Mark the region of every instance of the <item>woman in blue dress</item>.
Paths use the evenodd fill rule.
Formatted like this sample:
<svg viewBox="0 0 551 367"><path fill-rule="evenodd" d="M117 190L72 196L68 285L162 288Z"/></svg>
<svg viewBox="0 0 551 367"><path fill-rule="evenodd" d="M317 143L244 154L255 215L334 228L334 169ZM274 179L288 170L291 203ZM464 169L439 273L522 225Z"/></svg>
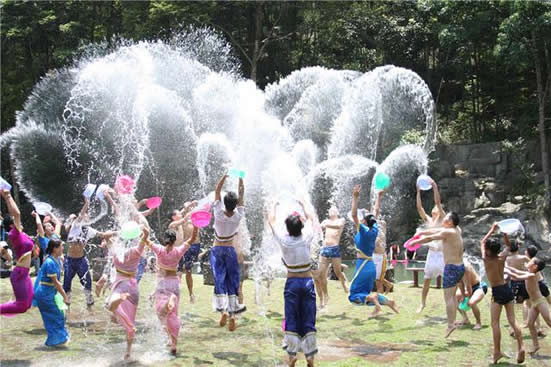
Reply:
<svg viewBox="0 0 551 367"><path fill-rule="evenodd" d="M349 301L354 304L367 305L375 305L374 316L381 311L381 305L387 305L394 311L398 313L395 302L376 292L372 293L373 288L376 277L376 267L372 258L375 247L375 243L378 233L378 227L376 219L373 214L368 214L364 216L360 222L358 215L358 200L361 189L361 185L356 185L353 190L352 215L355 225L358 230L355 236L355 245L357 253L356 265L354 275L350 285ZM377 196L375 206L379 208L382 191Z"/></svg>
<svg viewBox="0 0 551 367"><path fill-rule="evenodd" d="M34 300L33 305L37 306L42 316L45 328L47 332L46 346L60 346L66 344L69 340L69 334L66 328L65 321L65 314L58 306L55 301L55 297L58 291L63 298L63 301L68 304L68 299L60 281L61 276L59 258L63 250L62 242L57 239L50 239L46 252L49 255L41 267L35 283L34 292Z"/></svg>

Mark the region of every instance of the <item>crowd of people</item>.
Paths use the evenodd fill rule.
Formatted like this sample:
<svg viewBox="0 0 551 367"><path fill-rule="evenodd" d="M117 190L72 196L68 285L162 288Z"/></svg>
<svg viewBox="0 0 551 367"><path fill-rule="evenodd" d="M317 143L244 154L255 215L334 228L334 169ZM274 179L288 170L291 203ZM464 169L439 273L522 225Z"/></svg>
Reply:
<svg viewBox="0 0 551 367"><path fill-rule="evenodd" d="M169 352L176 355L180 324L178 309L183 273L191 303L196 301L191 273L192 265L202 255L200 229L193 224L192 215L197 206L197 201L186 202L183 209L170 212L170 223L158 242L153 240L147 218L154 209L139 211L144 203L109 187L103 194L119 224L129 220L138 224L142 235L133 240L124 240L120 230L100 231L93 228L89 216L90 197L86 197L79 215L70 215L64 222L51 213L44 215L31 212L37 227L35 240L23 230L20 211L8 190L0 192L9 213L2 215L2 228L6 231L9 244L3 241L0 247L0 277L10 277L15 300L0 305L0 315L12 315L26 312L33 304L40 311L47 333L46 346L64 346L70 341L66 324L66 308L70 310L72 280L77 275L83 288L88 308L94 304L91 273L85 247L92 238L99 239L108 259L101 276L96 283L96 297L110 287L105 306L112 319L125 329L127 340L125 359L130 358L136 331L135 320L140 297L139 282L147 264L143 254L148 250L154 254L157 277L153 300L158 319L169 337ZM277 217L278 201L267 201L264 210L265 227L281 249L281 260L287 271L283 298L285 314L283 346L288 353L290 366L294 366L299 352L303 353L309 366L314 366L314 357L318 351L316 336L316 312L327 307L329 300L327 281L330 268L352 304L373 306L372 316L379 314L384 305L398 314L398 304L387 295L395 287L386 277L387 259L386 224L380 213L385 191L378 191L372 210L357 210L362 186L356 185L352 192L351 215L355 228L354 243L356 253L355 270L349 283L341 259L341 245L345 222L334 205L328 210L328 218L320 222L324 234L318 262L312 260L317 254L312 254L314 208L302 201L297 211ZM431 181L435 204L429 217L423 209L419 187L417 191L417 209L423 224L409 246L423 245L428 247L420 305L416 312L423 312L432 279L441 275L447 320L446 339L459 325L469 323L467 309L458 305L466 304L475 318L474 331L482 326L479 304L491 287L492 297L490 311L494 345L493 362L499 361L504 355L501 351L500 316L503 306L518 346L517 363L525 360L521 329L515 319L514 301L524 305L525 322L530 331L534 354L539 349L538 336L542 335L539 315L551 327L548 304L551 299L541 272L546 264L537 257L537 248L532 246L520 255L518 242L503 233L504 247L494 234L499 227L495 223L480 243L488 285L471 264L464 260L464 248L458 213L444 211L436 182ZM221 196L228 175L224 175L216 185L212 207L214 238L209 260L214 279L213 309L220 313L219 326L234 332L237 326L236 316L247 310L242 297L243 265L240 226L245 217L244 182L239 178L237 192L230 191ZM388 261L396 261L400 252L400 246L390 245ZM34 285L30 277L30 268L34 264L38 271ZM62 228L66 233L66 245L62 240ZM456 321L457 311L462 316L461 321Z"/></svg>

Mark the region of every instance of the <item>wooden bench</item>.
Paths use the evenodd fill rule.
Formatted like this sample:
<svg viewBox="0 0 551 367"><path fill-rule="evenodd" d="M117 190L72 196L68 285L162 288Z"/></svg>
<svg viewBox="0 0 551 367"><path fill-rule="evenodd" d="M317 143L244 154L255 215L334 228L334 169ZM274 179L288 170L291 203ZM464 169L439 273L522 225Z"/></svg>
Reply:
<svg viewBox="0 0 551 367"><path fill-rule="evenodd" d="M413 274L413 287L419 287L419 273L424 273L424 268L406 268L406 270L411 271ZM441 276L438 276L436 280L436 288L441 288L442 278Z"/></svg>

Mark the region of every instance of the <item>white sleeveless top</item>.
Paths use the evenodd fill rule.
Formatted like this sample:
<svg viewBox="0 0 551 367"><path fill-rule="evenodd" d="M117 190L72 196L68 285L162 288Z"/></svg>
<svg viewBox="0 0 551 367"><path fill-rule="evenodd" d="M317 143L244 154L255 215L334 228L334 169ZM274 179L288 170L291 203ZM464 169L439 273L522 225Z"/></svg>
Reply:
<svg viewBox="0 0 551 367"><path fill-rule="evenodd" d="M282 254L282 260L289 272L302 272L310 270L311 266L311 262L310 245L313 239L313 235L311 231L304 233L304 228L302 236L294 237L287 234L280 236L274 231L274 237L280 246Z"/></svg>
<svg viewBox="0 0 551 367"><path fill-rule="evenodd" d="M230 242L237 233L241 219L244 217L244 206L238 206L235 208L233 216L229 217L224 213L225 207L221 200L216 200L213 205L214 223L215 237L217 241L222 242Z"/></svg>

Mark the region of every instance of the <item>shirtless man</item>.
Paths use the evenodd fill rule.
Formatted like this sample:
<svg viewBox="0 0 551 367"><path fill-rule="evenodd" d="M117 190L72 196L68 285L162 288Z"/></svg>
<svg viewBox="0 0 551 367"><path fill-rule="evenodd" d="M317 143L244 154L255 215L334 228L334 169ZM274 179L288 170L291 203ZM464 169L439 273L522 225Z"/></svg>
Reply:
<svg viewBox="0 0 551 367"><path fill-rule="evenodd" d="M191 220L191 213L197 205L197 201L193 201L184 203L184 209L178 213L173 212L172 217L173 221L169 224L169 228L175 230L177 234L177 239L176 244L178 245L191 237L195 228ZM177 271L185 273L186 283L190 299L190 303L195 303L196 299L193 289L192 267L194 262L198 260L198 256L201 251L200 243L201 244L200 234L198 231L196 238L197 238L197 242L191 245L189 249L180 260Z"/></svg>
<svg viewBox="0 0 551 367"><path fill-rule="evenodd" d="M528 325L532 339L534 348L530 353L535 354L539 349L538 333L535 324L536 319L540 314L546 323L551 327L551 317L546 299L542 294L539 287L537 273L541 271L545 268L545 264L543 260L533 257L526 265L526 271L520 271L514 268L505 266L505 272L511 276L525 281L526 288L532 302L529 313L528 321Z"/></svg>
<svg viewBox="0 0 551 367"><path fill-rule="evenodd" d="M318 274L319 281L321 286L320 289L320 308L326 307L329 299L327 285L327 273L329 265L333 265L336 273L342 284L344 292L348 294L348 288L346 284L347 280L344 274L340 271L341 257L339 242L344 228L345 219L340 217L337 207L332 205L329 211L329 219L324 220L321 224L321 228L325 230L325 236L324 245L320 250L320 268Z"/></svg>
<svg viewBox="0 0 551 367"><path fill-rule="evenodd" d="M473 330L481 330L481 322L480 311L477 305L484 297L487 292L488 288L487 284L481 278L471 264L467 262L465 266L464 284L465 288L464 292L469 298L467 305L471 308L476 320ZM468 324L469 320L465 311L459 309L459 311L463 317L463 321L459 324ZM462 292L458 289L456 294L459 302L463 301Z"/></svg>
<svg viewBox="0 0 551 367"><path fill-rule="evenodd" d="M86 224L88 217L89 199L85 198L85 202L79 214L71 224L67 240L68 246L67 258L64 264L64 274L63 287L70 301L71 299L71 284L75 275L78 275L82 286L84 286L84 290L87 306L90 307L95 303L92 294L92 282L89 267L89 263L84 253L84 248L90 239L97 237L104 239L108 239L117 233L115 232L99 232Z"/></svg>
<svg viewBox="0 0 551 367"><path fill-rule="evenodd" d="M377 191L377 198L375 202L373 211L377 221L379 230L378 235L375 241L375 248L373 254L373 260L376 266L376 287L378 293L384 293L386 287L387 291L393 289L393 284L385 279L387 265L386 252L386 235L387 225L385 221L380 218L380 204L384 191Z"/></svg>
<svg viewBox="0 0 551 367"><path fill-rule="evenodd" d="M426 305L426 300L430 287L431 281L439 276L443 276L444 266L445 266L441 241L434 241L428 245L429 249L427 254L424 272L424 279L421 304L417 310L417 313L422 312ZM420 189L417 186L417 191L416 204L418 213L424 224L428 229L440 226L445 216L445 213L442 207L439 191L436 182L431 179L431 183L433 188L434 200L434 206L431 212L431 218L427 215L422 205Z"/></svg>
<svg viewBox="0 0 551 367"><path fill-rule="evenodd" d="M444 218L441 228L435 228L419 232L422 237L412 242L411 246L418 244L423 244L440 240L442 244L445 266L443 274L443 280L444 296L446 304L446 309L448 325L445 337L447 338L457 327L455 323L457 308L457 300L455 295L458 287L464 292L463 279L465 268L463 261L463 253L464 249L463 242L459 225L459 217L457 213L453 212L449 212Z"/></svg>
<svg viewBox="0 0 551 367"><path fill-rule="evenodd" d="M515 316L513 304L514 296L510 287L505 283L504 276L504 270L506 258L509 253L509 248L507 247L501 252L501 244L497 241L490 238L498 227L497 223L494 223L490 230L481 241L481 252L485 267L487 277L492 289L492 301L490 310L494 349L493 354L493 363L496 364L501 358L505 356L501 351L501 342L500 319L502 308L505 307L506 315L510 326L513 328L518 347L517 362L523 364L525 357L525 352L523 348L523 343L521 330L515 320Z"/></svg>

